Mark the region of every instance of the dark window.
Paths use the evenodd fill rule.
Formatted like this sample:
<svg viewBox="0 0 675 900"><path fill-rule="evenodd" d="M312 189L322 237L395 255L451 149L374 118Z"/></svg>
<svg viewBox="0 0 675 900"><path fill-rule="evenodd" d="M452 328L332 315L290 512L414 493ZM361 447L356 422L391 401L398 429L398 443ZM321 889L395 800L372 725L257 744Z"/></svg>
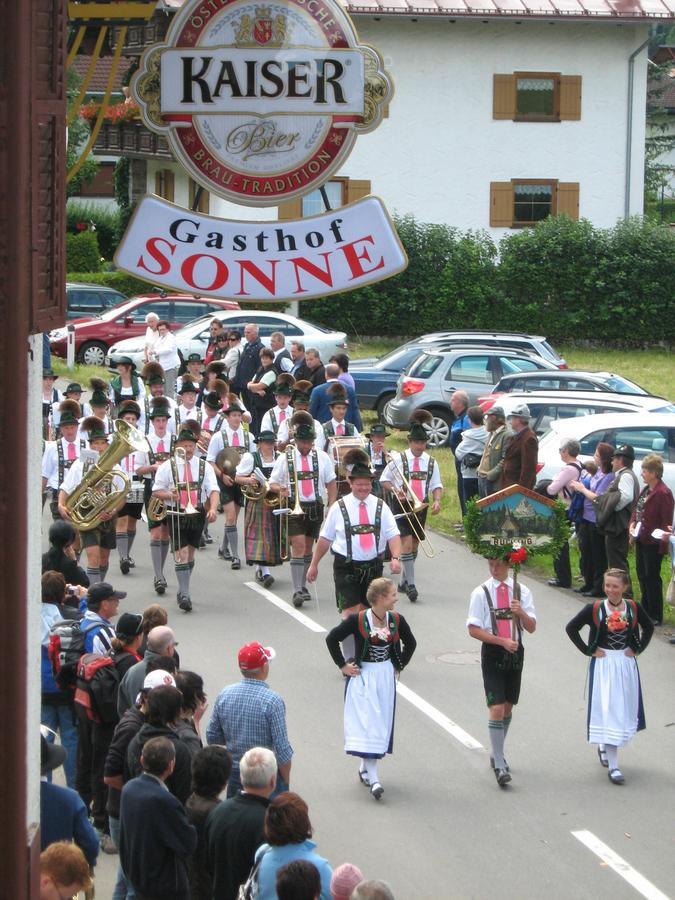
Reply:
<svg viewBox="0 0 675 900"><path fill-rule="evenodd" d="M319 189L316 189L302 198L302 216L305 217L323 214L326 210L323 198ZM344 180L335 180L333 181L328 181L324 186L328 200L331 209L336 209L344 205Z"/></svg>
<svg viewBox="0 0 675 900"><path fill-rule="evenodd" d="M456 381L491 384L494 382L491 366L491 358L487 356L469 356L457 358L448 371L445 377L445 381Z"/></svg>
<svg viewBox="0 0 675 900"><path fill-rule="evenodd" d="M636 458L640 459L651 453L668 454L668 432L666 428L648 427L644 428L632 427L622 427L615 430L614 437L614 446L626 444L634 446Z"/></svg>
<svg viewBox="0 0 675 900"><path fill-rule="evenodd" d="M170 301L154 301L141 304L120 317L119 321L123 322L126 317L132 318L135 323L143 322L147 314L151 312L156 313L160 319L169 319L171 305Z"/></svg>
<svg viewBox="0 0 675 900"><path fill-rule="evenodd" d="M591 456L595 453L598 443L603 442L613 443L613 437L612 432L610 432L605 429L590 433L580 441L581 449L581 454L585 456Z"/></svg>
<svg viewBox="0 0 675 900"><path fill-rule="evenodd" d="M70 318L73 313L85 315L92 315L101 311L103 305L100 292L96 290L88 290L78 290L68 291L68 313Z"/></svg>
<svg viewBox="0 0 675 900"><path fill-rule="evenodd" d="M430 355L424 354L415 362L408 373L411 377L429 378L436 370L441 363L442 357L437 355Z"/></svg>
<svg viewBox="0 0 675 900"><path fill-rule="evenodd" d="M101 297L104 308L107 310L121 303L127 302L128 298L122 294L111 291L101 292Z"/></svg>
<svg viewBox="0 0 675 900"><path fill-rule="evenodd" d="M516 118L521 119L555 119L557 111L557 95L558 75L543 73L527 73L520 75L516 75Z"/></svg>
<svg viewBox="0 0 675 900"><path fill-rule="evenodd" d="M508 374L520 371L536 371L542 367L534 360L525 358L499 357L499 362L503 374Z"/></svg>
<svg viewBox="0 0 675 900"><path fill-rule="evenodd" d="M210 308L208 304L204 302L187 302L173 301L173 311L171 315L171 321L173 322L185 324L192 321L208 312Z"/></svg>
<svg viewBox="0 0 675 900"><path fill-rule="evenodd" d="M555 186L552 182L535 183L519 182L515 181L513 185L513 192L514 210L513 221L514 225L529 225L543 220L555 212L554 206Z"/></svg>

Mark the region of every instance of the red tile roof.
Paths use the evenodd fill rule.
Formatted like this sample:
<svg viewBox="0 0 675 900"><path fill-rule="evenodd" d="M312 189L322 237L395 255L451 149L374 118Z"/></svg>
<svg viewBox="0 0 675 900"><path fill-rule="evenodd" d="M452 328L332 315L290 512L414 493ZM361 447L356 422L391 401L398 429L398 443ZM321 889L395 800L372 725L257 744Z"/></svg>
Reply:
<svg viewBox="0 0 675 900"><path fill-rule="evenodd" d="M675 0L356 0L345 5L351 14L389 15L463 17L526 18L603 19L632 21L643 19L675 19Z"/></svg>
<svg viewBox="0 0 675 900"><path fill-rule="evenodd" d="M87 94L105 93L113 58L109 56L103 56L98 59L90 82L87 89ZM121 57L114 81L113 90L114 94L122 94L122 79L132 62L129 58ZM91 60L91 56L85 55L76 55L73 65L79 76L84 80Z"/></svg>

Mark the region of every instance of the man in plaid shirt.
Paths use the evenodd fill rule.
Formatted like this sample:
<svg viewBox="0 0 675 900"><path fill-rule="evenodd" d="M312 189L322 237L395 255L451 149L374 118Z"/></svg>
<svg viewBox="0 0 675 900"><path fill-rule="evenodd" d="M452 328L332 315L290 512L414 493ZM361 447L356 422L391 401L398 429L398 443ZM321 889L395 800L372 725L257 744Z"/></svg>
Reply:
<svg viewBox="0 0 675 900"><path fill-rule="evenodd" d="M232 755L233 766L227 789L228 798L236 795L241 788L239 762L242 756L250 749L257 746L268 748L273 751L278 763L278 776L275 794L289 790L291 763L293 751L288 739L285 716L285 704L281 696L270 688L266 683L269 673L269 661L275 657L275 649L253 642L241 647L238 654L238 664L243 677L241 682L227 686L220 693L216 701L206 735L208 744L224 744Z"/></svg>

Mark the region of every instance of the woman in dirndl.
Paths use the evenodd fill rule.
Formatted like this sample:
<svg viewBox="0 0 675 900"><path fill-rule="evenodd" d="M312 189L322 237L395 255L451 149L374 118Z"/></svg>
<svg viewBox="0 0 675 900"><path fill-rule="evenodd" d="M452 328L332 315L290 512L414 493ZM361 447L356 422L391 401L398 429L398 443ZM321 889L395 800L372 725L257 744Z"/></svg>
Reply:
<svg viewBox="0 0 675 900"><path fill-rule="evenodd" d="M591 657L588 698L587 741L597 745L598 758L602 766L608 768L608 777L613 784L622 785L626 780L618 764L618 748L628 743L638 731L645 729L645 721L639 673L636 656L645 650L653 634L654 626L651 619L642 606L623 596L629 582L628 572L613 567L605 572L604 581L605 598L586 605L566 626L567 635L581 652ZM589 628L588 644L581 638L580 631L586 624Z"/></svg>
<svg viewBox="0 0 675 900"><path fill-rule="evenodd" d="M256 564L255 579L268 588L275 584L269 568L282 564L282 555L280 545L280 526L281 518L274 515L273 510L264 501L264 497L259 500L246 500L244 519L244 539L246 560L248 565ZM260 479L253 473L257 471L262 473L268 483L277 454L275 450L275 434L271 431L261 431L258 438L256 452L246 452L237 466L235 480L241 486L260 487Z"/></svg>
<svg viewBox="0 0 675 900"><path fill-rule="evenodd" d="M396 672L400 673L410 660L416 648L416 641L406 620L392 610L398 597L396 584L390 579L382 577L373 580L368 588L367 597L370 608L347 618L329 632L325 640L333 660L347 678L345 688L344 719L345 753L360 757L359 778L376 800L381 800L384 790L378 776L378 760L393 752L393 737L395 712ZM339 644L350 635L355 637L356 658L345 661Z"/></svg>

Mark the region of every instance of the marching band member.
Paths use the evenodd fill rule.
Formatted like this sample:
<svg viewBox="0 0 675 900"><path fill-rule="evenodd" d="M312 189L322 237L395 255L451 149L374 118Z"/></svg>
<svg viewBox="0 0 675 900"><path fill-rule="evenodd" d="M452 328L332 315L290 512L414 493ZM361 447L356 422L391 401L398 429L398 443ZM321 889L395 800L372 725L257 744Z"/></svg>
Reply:
<svg viewBox="0 0 675 900"><path fill-rule="evenodd" d="M155 475L160 465L169 459L174 449L175 436L168 432L169 415L168 406L160 403L163 398L158 398L154 403L149 415L152 426L146 438L149 446L148 459L148 470L145 474L145 486L144 497L150 537L150 550L154 573L154 590L159 595L164 595L167 584L164 574L164 568L170 545L168 518L156 520L151 517L149 504Z"/></svg>
<svg viewBox="0 0 675 900"><path fill-rule="evenodd" d="M149 414L152 400L156 398L166 398L172 418L175 414L176 403L174 399L165 395L165 377L163 368L158 362L150 362L145 364L143 369L141 375L149 391L149 395L145 394L141 403L141 417L138 428L147 435L149 430ZM174 427L172 421L170 428Z"/></svg>
<svg viewBox="0 0 675 900"><path fill-rule="evenodd" d="M125 497L121 497L116 511L102 513L102 521L96 528L84 531L79 531L81 544L84 548L87 556L87 573L91 585L105 580L108 569L110 551L116 547L116 525L117 511L125 502ZM93 464L92 460L84 461L79 457L72 464L59 491L58 498L58 509L62 519L71 520L66 504L68 497L73 493ZM82 424L82 429L87 432L90 449L100 456L108 447L108 436L101 420L95 417L88 417ZM113 473L121 473L119 466L114 466Z"/></svg>
<svg viewBox="0 0 675 900"><path fill-rule="evenodd" d="M108 394L109 386L103 379L97 378L91 378L89 382L91 389L91 394L89 402L84 404L82 410L84 415L82 421L91 416L95 417L102 421L104 425L105 432L109 435L113 433L113 421L109 414L109 409L110 403ZM84 448L88 447L88 433L81 428L77 436Z"/></svg>
<svg viewBox="0 0 675 900"><path fill-rule="evenodd" d="M117 361L117 372L120 373L111 379L109 399L114 405L115 415L119 405L122 401L131 399L137 401L141 397L144 392L143 385L137 372L135 364L129 356L122 356Z"/></svg>
<svg viewBox="0 0 675 900"><path fill-rule="evenodd" d="M312 385L310 381L306 380L299 380L293 385L292 396L292 403L294 412L308 412L309 408ZM287 419L279 424L277 436L277 445L280 450L284 450L293 438L291 421L292 423L292 416L291 420ZM318 420L313 419L314 427L317 437L313 446L319 450L323 443L323 426Z"/></svg>
<svg viewBox="0 0 675 900"><path fill-rule="evenodd" d="M365 435L368 440L365 450L369 457L371 466L375 474L372 491L375 496L382 496L382 489L380 481L381 476L387 464L387 453L385 445L386 439L390 434L383 423L377 422L371 428Z"/></svg>
<svg viewBox="0 0 675 900"><path fill-rule="evenodd" d="M185 452L185 461L177 459L176 453L157 468L153 488L153 495L173 506L175 513L167 513L174 519L170 524L171 543L175 561L175 568L178 585L177 601L180 609L188 613L193 609L190 594L190 579L194 564L194 556L203 531L205 518L212 524L217 518L218 488L212 468L207 464L205 459L197 459L194 455L198 438L197 433L183 425L176 438L176 450L181 449ZM186 508L193 507L197 511L193 514L186 514Z"/></svg>
<svg viewBox="0 0 675 900"><path fill-rule="evenodd" d="M229 384L224 374L225 370L225 363L221 360L214 360L207 365L200 383L200 394L197 401L198 405L202 405L203 396L216 389L216 381L218 380L228 384L229 391Z"/></svg>
<svg viewBox="0 0 675 900"><path fill-rule="evenodd" d="M337 607L343 619L368 607L366 595L371 581L382 576L385 550L388 544L391 555L391 574L400 574L401 540L397 523L389 507L372 493L373 481L376 476L370 465L369 457L363 450L353 449L345 453L344 461L350 492L331 506L321 531L306 578L310 583L316 581L319 563L330 548L333 558L333 572Z"/></svg>
<svg viewBox="0 0 675 900"><path fill-rule="evenodd" d="M186 380L198 384L198 394L200 391L200 384L202 376L202 371L203 361L199 353L192 353L188 355L186 362L186 370L182 375L177 378L177 396L179 395L184 381ZM201 405L199 401L198 405Z"/></svg>
<svg viewBox="0 0 675 900"><path fill-rule="evenodd" d="M54 412L62 398L55 386L57 378L56 374L50 369L44 369L42 383L42 410L43 432L43 440L47 441L55 439L55 429L58 422L54 422Z"/></svg>
<svg viewBox="0 0 675 900"><path fill-rule="evenodd" d="M439 468L434 459L426 452L428 435L424 426L430 424L432 417L427 410L417 410L412 414L408 437L409 449L399 454L388 463L380 479L383 489L395 492L391 505L397 519L402 540L401 560L403 567L404 580L399 586L399 590L406 593L411 602L418 600L418 592L415 583L414 565L420 541L424 534L427 512L427 507L416 513L412 513L413 503L431 503L431 512L434 516L440 511L441 497L443 488ZM411 487L415 496L411 498L401 474Z"/></svg>
<svg viewBox="0 0 675 900"><path fill-rule="evenodd" d="M219 391L213 390L203 395L201 409L202 413L201 420L201 427L202 431L200 441L204 445L209 445L212 436L221 430L225 422L225 418L222 406L222 401Z"/></svg>
<svg viewBox="0 0 675 900"><path fill-rule="evenodd" d="M80 414L79 404L71 400L65 400L59 405L60 419L60 437L54 443L48 443L43 454L42 465L42 487L43 495L47 490L51 496L50 507L53 520L57 521L62 518L59 511L58 496L62 484L69 470L80 455L80 443L77 439Z"/></svg>
<svg viewBox="0 0 675 900"><path fill-rule="evenodd" d="M80 407L82 415L83 408L81 404L81 399L83 391L82 385L76 382L70 382L67 386L63 393L62 400L74 400ZM59 405L58 403L52 407L52 422L55 434L54 440L59 436L59 428L60 418Z"/></svg>
<svg viewBox="0 0 675 900"><path fill-rule="evenodd" d="M151 471L148 454L143 451L134 451L121 461L120 466L130 480L130 487L124 506L119 510L116 527L116 541L120 562L120 572L126 576L135 564L130 554L136 535L137 522L141 517L144 495L143 476ZM135 401L125 401L120 405L118 418L136 428L142 411Z"/></svg>
<svg viewBox="0 0 675 900"><path fill-rule="evenodd" d="M331 410L332 418L323 425L323 433L325 441L323 449L328 450L330 438L346 436L359 436L359 432L353 424L345 421L349 401L345 390L341 383L330 384L327 393L327 404Z"/></svg>
<svg viewBox="0 0 675 900"><path fill-rule="evenodd" d="M280 426L293 415L294 409L290 405L293 385L294 381L293 377L286 373L279 374L272 390L276 399L276 405L265 413L262 419L261 426L261 431L273 431L276 441Z"/></svg>
<svg viewBox="0 0 675 900"><path fill-rule="evenodd" d="M242 456L244 452L253 452L256 448L255 442L249 432L243 429L242 422L243 411L235 394L229 394L229 405L225 412L225 421L221 430L214 434L209 443L207 461L213 464L217 476L221 484L221 499L225 514L225 526L222 543L218 553L219 558L224 559L227 547L232 557L231 568L236 571L242 567L239 556L237 522L240 510L244 503L244 498L240 487L231 476L223 472L216 463L217 455L227 446L238 450Z"/></svg>
<svg viewBox="0 0 675 900"><path fill-rule="evenodd" d="M202 410L196 403L199 390L199 385L188 376L184 375L179 379L180 383L177 390L177 394L181 402L176 407L174 411L174 419L176 428L180 428L181 423L189 419L195 420L201 424L202 416Z"/></svg>
<svg viewBox="0 0 675 900"><path fill-rule="evenodd" d="M325 452L313 447L316 435L311 414L295 412L292 421L295 433L295 446L289 446L276 460L270 479L270 488L288 499L288 505L292 510L299 499L303 515L289 515L288 533L291 544L291 572L294 591L292 601L295 608L300 608L305 600L311 599L306 586L306 577L312 558L313 544L319 536L324 510L322 495L327 492L329 507L335 500L337 491L335 469L332 460Z"/></svg>
<svg viewBox="0 0 675 900"><path fill-rule="evenodd" d="M264 503L264 493L260 500L246 499L244 522L244 544L246 560L248 565L256 564L255 579L268 588L273 585L274 579L268 568L282 564L278 516L273 515L273 509ZM263 431L258 435L257 450L245 453L236 469L236 481L238 485L249 485L259 487L260 483L254 472L261 472L268 483L277 454L274 447L275 439L274 431Z"/></svg>
<svg viewBox="0 0 675 900"><path fill-rule="evenodd" d="M156 432L156 428L163 418L162 425L170 435L175 435L176 429L173 419L173 414L176 408L172 409L169 398L161 396L151 398L148 405L149 411L146 420L146 425L145 429L140 428L140 419L139 422L139 430L145 431L146 439ZM141 418L143 418L143 413L141 410Z"/></svg>

